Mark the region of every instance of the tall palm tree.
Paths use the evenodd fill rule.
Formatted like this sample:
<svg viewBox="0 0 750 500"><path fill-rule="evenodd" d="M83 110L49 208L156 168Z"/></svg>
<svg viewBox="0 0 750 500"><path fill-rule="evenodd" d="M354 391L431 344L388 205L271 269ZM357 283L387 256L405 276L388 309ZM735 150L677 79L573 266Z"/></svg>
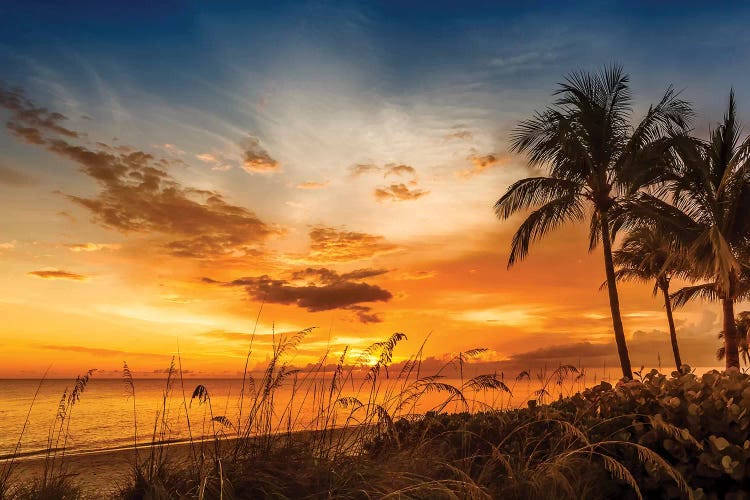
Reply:
<svg viewBox="0 0 750 500"><path fill-rule="evenodd" d="M735 319L735 323L737 330L738 348L740 356L746 365L750 364L750 346L748 343L748 335L750 332L750 311L744 311L737 314ZM725 358L726 348L723 346L717 350L717 359L721 360ZM719 339L724 339L725 335L725 331L719 332Z"/></svg>
<svg viewBox="0 0 750 500"><path fill-rule="evenodd" d="M689 105L678 97L672 88L668 88L660 102L649 109L642 121L633 127L631 123L632 106L628 75L618 66L612 66L595 73L580 72L569 75L555 93L557 100L543 111L518 124L511 135L511 151L525 153L530 166L543 168L548 175L522 179L512 184L495 205L496 215L503 220L534 207L513 237L508 267L525 257L531 243L567 222L578 222L588 218L590 225L590 250L602 243L613 326L623 377L632 378L632 372L622 323L612 255L610 210L619 202L620 197L661 179L670 149L669 130L674 127L685 128L691 113Z"/></svg>
<svg viewBox="0 0 750 500"><path fill-rule="evenodd" d="M720 301L722 305L724 333L726 368L739 368L738 338L734 312L734 303L750 295L750 135L740 142L741 128L736 116L736 104L732 90L729 99L728 109L720 125L709 133L709 139L705 141L685 135L675 137L673 141L676 159L667 184L670 188L671 200L665 201L650 193L640 193L626 209L638 219L661 226L662 230L675 236L681 242L690 265L690 277L699 284L686 287L671 295L675 308L697 298Z"/></svg>
<svg viewBox="0 0 750 500"><path fill-rule="evenodd" d="M669 290L672 277L680 273L684 266L683 260L679 258L679 250L670 240L670 236L659 232L652 227L639 227L627 235L620 247L613 255L613 260L617 268L615 275L617 280L632 280L647 283L654 282L653 293L655 297L660 291L663 295L675 365L679 372L682 365L677 339Z"/></svg>

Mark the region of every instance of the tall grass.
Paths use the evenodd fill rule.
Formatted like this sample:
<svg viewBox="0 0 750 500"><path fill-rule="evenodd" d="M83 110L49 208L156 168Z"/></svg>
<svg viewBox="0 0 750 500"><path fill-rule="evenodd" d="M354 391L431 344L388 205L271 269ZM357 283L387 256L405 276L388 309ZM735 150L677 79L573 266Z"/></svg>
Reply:
<svg viewBox="0 0 750 500"><path fill-rule="evenodd" d="M180 352L172 358L148 441L140 435L136 403L137 383L127 362L123 364L122 380L133 405L133 457L131 480L114 495L123 499L348 498L599 498L606 483L627 487L637 497L641 496L637 479L621 459L621 447L631 450L649 467L662 470L687 497L691 494L680 474L660 456L638 444L598 434L581 422L557 418L549 402L569 396L586 385L585 370L567 364L537 372L538 389L532 391L530 371L523 371L506 383L505 373L477 373L472 363L487 350L479 348L459 352L432 373L425 373L423 358L424 343L394 371L394 353L407 336L399 332L358 352L348 348L339 353L325 352L309 370L293 368L295 350L314 329L310 328L291 334L273 334L272 355L261 372L250 371L254 333L251 337L235 408L215 404L209 384L186 387ZM77 378L72 390L64 392L49 438L42 476L26 487L5 492L0 498L75 498L80 493L65 468L65 453L72 411L93 372ZM526 388L528 408L519 410L512 394ZM183 417L187 433L178 444L173 424ZM662 422L662 430L678 432Z"/></svg>
<svg viewBox="0 0 750 500"><path fill-rule="evenodd" d="M70 425L74 408L80 401L90 379L96 370L92 369L77 377L70 388L66 387L61 395L54 418L49 427L46 450L43 458L42 475L35 477L22 479L14 477L13 471L18 462L23 437L29 424L29 418L43 383L46 378L46 372L40 381L34 394L12 455L4 461L0 478L0 499L59 500L78 499L82 492L73 479L74 474L67 469L66 456L70 434Z"/></svg>
<svg viewBox="0 0 750 500"><path fill-rule="evenodd" d="M524 410L527 420L518 420L511 392L531 377L528 372L519 373L508 387L503 373L474 374L466 368L486 350L479 348L460 352L432 374L423 373L423 345L394 372L392 368L394 352L407 336L400 332L357 353L347 348L335 356L328 350L311 369L301 371L292 367L290 357L312 328L288 335L273 334L272 355L261 374L249 371L253 338L245 362L235 416L216 411L208 385L196 385L188 400L183 390L183 407L187 421L203 423L203 433L194 436L195 426L188 425L188 438L181 462L168 464L163 458L175 446L166 439L150 443L161 451L135 466L132 483L119 494L126 498L418 498L579 498L587 491L592 499L601 493L602 480L628 486L637 498L641 496L637 481L618 457L615 448L629 448L651 467L663 469L687 497L691 494L680 474L660 456L640 445L617 439L592 439L584 427L549 416L546 405L554 394L559 400L585 385L585 371L571 365L561 365L552 371L542 370L536 375L541 388L529 392L529 410ZM437 416L459 413L467 423L471 414L498 425L499 440L488 440L466 426L448 430Z"/></svg>

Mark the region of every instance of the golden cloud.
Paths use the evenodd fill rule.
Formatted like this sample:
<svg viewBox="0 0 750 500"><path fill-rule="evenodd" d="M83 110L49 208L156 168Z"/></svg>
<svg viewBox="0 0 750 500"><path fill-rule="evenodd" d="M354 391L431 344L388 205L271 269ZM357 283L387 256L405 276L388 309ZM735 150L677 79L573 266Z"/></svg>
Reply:
<svg viewBox="0 0 750 500"><path fill-rule="evenodd" d="M482 155L474 153L466 158L471 162L472 166L471 168L463 170L457 173L458 176L465 179L468 179L498 165L505 164L510 160L511 156L506 153L499 154L493 153Z"/></svg>
<svg viewBox="0 0 750 500"><path fill-rule="evenodd" d="M389 186L375 189L374 194L378 201L388 200L395 201L404 201L415 200L427 195L429 191L417 189L411 189L403 183L393 184Z"/></svg>
<svg viewBox="0 0 750 500"><path fill-rule="evenodd" d="M309 231L310 243L310 252L307 259L318 262L341 262L359 260L390 253L400 250L399 246L387 242L383 236L334 228L326 226L315 226Z"/></svg>
<svg viewBox="0 0 750 500"><path fill-rule="evenodd" d="M279 162L272 158L265 148L263 148L258 138L254 136L250 135L241 144L244 150L242 155L243 167L247 172L254 173L272 173L280 170L280 166Z"/></svg>
<svg viewBox="0 0 750 500"><path fill-rule="evenodd" d="M100 143L95 147L68 142L67 138L78 138L79 134L58 124L66 118L62 115L38 108L19 91L10 92L0 89L0 106L12 111L8 126L16 132L21 128L33 128L36 140L31 142L43 146L49 151L78 164L82 172L98 182L101 189L96 196L89 198L66 194L68 199L89 210L100 225L126 232L160 233L174 239L163 246L171 254L184 257L209 258L227 255L247 255L257 252L256 246L272 235L281 231L266 224L248 209L228 203L218 192L183 186L170 176L166 169L182 161L157 157L147 152ZM250 137L246 150L246 160L255 166L276 164L260 146L256 138Z"/></svg>
<svg viewBox="0 0 750 500"><path fill-rule="evenodd" d="M412 167L408 165L400 164L402 165L389 164L384 167L384 177L388 177L389 175L393 175L400 176L405 175L415 177L416 175L416 170Z"/></svg>
<svg viewBox="0 0 750 500"><path fill-rule="evenodd" d="M65 247L74 252L91 252L103 250L117 250L121 248L121 244L94 243L88 242L87 243L67 244L66 243Z"/></svg>

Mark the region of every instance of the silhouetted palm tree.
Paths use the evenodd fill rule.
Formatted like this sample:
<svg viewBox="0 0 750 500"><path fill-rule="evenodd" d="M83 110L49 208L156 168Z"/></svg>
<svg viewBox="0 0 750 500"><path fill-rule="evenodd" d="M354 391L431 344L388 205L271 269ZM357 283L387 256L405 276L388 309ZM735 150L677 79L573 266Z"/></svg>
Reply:
<svg viewBox="0 0 750 500"><path fill-rule="evenodd" d="M662 293L668 322L671 343L676 367L679 372L682 363L679 351L669 292L670 282L673 276L679 273L684 267L684 261L680 257L679 248L670 240L670 236L659 232L649 227L640 227L631 232L623 241L620 249L614 252L613 257L614 263L618 267L615 274L617 280L633 280L646 283L654 282L653 294Z"/></svg>
<svg viewBox="0 0 750 500"><path fill-rule="evenodd" d="M697 298L722 301L725 349L727 368L739 368L738 342L733 303L750 295L750 136L740 143L741 128L736 118L736 102L731 91L727 111L721 124L710 132L708 142L685 135L675 138L674 145L677 154L669 185L671 193L671 204L650 194L640 193L627 209L636 217L657 224L680 241L690 264L690 276L693 280L706 282L681 289L671 296L675 308Z"/></svg>
<svg viewBox="0 0 750 500"><path fill-rule="evenodd" d="M535 207L514 235L508 263L509 267L526 256L531 243L567 222L590 221L590 250L602 242L613 325L623 376L632 379L632 372L621 318L612 258L610 217L609 213L620 197L645 185L659 181L665 169L670 143L667 132L674 126L684 129L691 113L690 107L669 87L659 104L651 107L641 122L634 128L630 122L632 110L629 78L620 67L612 66L594 74L582 72L570 74L555 94L560 97L551 106L518 125L512 135L512 151L526 153L530 166L544 168L548 175L523 179L511 185L494 206L499 219L506 219L516 213Z"/></svg>
<svg viewBox="0 0 750 500"><path fill-rule="evenodd" d="M740 356L746 365L750 364L750 347L748 344L748 334L750 331L750 311L744 311L739 313L735 319L735 324L737 329L738 349ZM717 359L720 360L724 359L726 350L724 345L717 350ZM725 333L723 331L719 333L719 339L724 339Z"/></svg>

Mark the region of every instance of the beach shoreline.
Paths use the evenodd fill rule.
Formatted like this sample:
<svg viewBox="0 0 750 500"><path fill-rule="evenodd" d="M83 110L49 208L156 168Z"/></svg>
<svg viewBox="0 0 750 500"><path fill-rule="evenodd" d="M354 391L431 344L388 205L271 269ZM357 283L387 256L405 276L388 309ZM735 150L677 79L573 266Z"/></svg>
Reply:
<svg viewBox="0 0 750 500"><path fill-rule="evenodd" d="M98 499L111 497L122 487L130 481L137 458L143 460L150 452L150 444L142 447L124 447L68 453L63 456L63 470L65 474L69 474L80 487L84 499ZM14 483L26 483L42 477L44 472L45 456L35 456L17 457L14 463L12 475ZM168 451L167 460L180 463L189 460L190 454L190 440L175 442L168 442L163 445Z"/></svg>
<svg viewBox="0 0 750 500"><path fill-rule="evenodd" d="M193 458L193 452L209 457L214 455L215 438L211 437L182 439L140 444L136 449L133 445L65 453L61 458L59 451L56 460L56 468L62 461L63 473L70 476L80 488L83 499L97 499L114 497L119 490L131 482L136 461L143 461L149 457L153 449L162 448L165 460L179 468L187 466ZM44 470L46 453L30 452L34 454L17 455L13 461L12 480L13 484L26 484L42 477ZM290 432L284 431L273 434L274 438L279 439L287 438L297 443L304 443L323 431L303 430ZM248 438L234 437L220 437L221 447L233 446L239 439L247 439L251 442L261 436L252 436ZM341 432L348 432L344 427L328 430L340 439ZM7 456L0 466L0 470L11 462L11 457Z"/></svg>

